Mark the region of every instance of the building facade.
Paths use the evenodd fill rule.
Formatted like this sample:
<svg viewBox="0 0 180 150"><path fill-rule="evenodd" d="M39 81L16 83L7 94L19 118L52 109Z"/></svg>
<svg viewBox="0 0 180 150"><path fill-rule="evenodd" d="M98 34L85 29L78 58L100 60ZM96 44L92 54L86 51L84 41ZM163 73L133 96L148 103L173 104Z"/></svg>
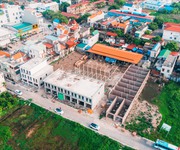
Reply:
<svg viewBox="0 0 180 150"><path fill-rule="evenodd" d="M44 79L44 87L46 92L51 94L55 97L56 97L61 101L67 101L70 103L75 105L76 106L81 106L79 107L94 109L102 98L103 98L104 94L104 82L102 82L98 80L87 78L85 78L79 75L66 72L61 70L54 71L51 75Z"/></svg>
<svg viewBox="0 0 180 150"><path fill-rule="evenodd" d="M180 42L180 24L172 23L164 23L163 28L163 34L162 38L165 40L170 40L178 42Z"/></svg>
<svg viewBox="0 0 180 150"><path fill-rule="evenodd" d="M89 23L91 27L92 26L93 26L94 23L104 18L104 12L102 11L101 11L97 12L97 13L92 15L87 18L87 23Z"/></svg>
<svg viewBox="0 0 180 150"><path fill-rule="evenodd" d="M5 92L6 91L5 82L4 75L1 71L0 76L0 93Z"/></svg>
<svg viewBox="0 0 180 150"><path fill-rule="evenodd" d="M22 14L23 12L19 5L15 5L3 4L4 3L0 4L0 27L5 24L13 24L20 23L22 20Z"/></svg>
<svg viewBox="0 0 180 150"><path fill-rule="evenodd" d="M24 64L20 66L20 73L22 82L27 84L36 88L39 88L43 86L44 84L43 79L44 81L44 78L51 74L53 71L53 66L49 65L46 59L38 58L34 58L30 60Z"/></svg>

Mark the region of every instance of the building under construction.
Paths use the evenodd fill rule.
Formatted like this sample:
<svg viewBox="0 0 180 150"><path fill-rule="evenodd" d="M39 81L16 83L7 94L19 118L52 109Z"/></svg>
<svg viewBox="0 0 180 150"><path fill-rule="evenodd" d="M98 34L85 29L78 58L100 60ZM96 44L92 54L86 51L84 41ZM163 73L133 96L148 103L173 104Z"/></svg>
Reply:
<svg viewBox="0 0 180 150"><path fill-rule="evenodd" d="M135 103L139 96L147 81L149 74L149 70L145 69L142 68L134 65L130 65L121 78L118 83L117 83L109 94L108 97L108 99L112 101L111 105L109 107L106 112L106 117L114 118L112 119L115 121L119 121L123 124L125 121L134 103Z"/></svg>

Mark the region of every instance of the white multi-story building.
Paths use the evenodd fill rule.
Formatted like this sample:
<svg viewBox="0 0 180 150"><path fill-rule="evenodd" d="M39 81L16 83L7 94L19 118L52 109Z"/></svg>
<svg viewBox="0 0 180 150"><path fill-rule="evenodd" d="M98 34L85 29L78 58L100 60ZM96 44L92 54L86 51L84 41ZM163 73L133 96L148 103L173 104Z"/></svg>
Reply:
<svg viewBox="0 0 180 150"><path fill-rule="evenodd" d="M172 40L178 42L180 42L180 24L172 23L164 23L163 28L163 34L162 38L166 40Z"/></svg>
<svg viewBox="0 0 180 150"><path fill-rule="evenodd" d="M142 7L139 6L141 5L136 5L128 3L125 3L123 7L122 6L122 10L126 10L130 12L135 12L142 13Z"/></svg>
<svg viewBox="0 0 180 150"><path fill-rule="evenodd" d="M5 91L6 91L5 82L4 75L1 71L0 76L0 93L1 93Z"/></svg>
<svg viewBox="0 0 180 150"><path fill-rule="evenodd" d="M66 72L62 70L58 70L54 72L51 75L44 79L44 86L45 90L47 93L51 93L53 96L57 96L59 100L64 101L62 100L66 100L73 104L77 106L80 106L86 108L94 109L102 98L103 98L104 94L104 82L98 80L87 78L84 77L79 75Z"/></svg>
<svg viewBox="0 0 180 150"><path fill-rule="evenodd" d="M145 0L145 1L141 3L142 8L153 9L154 10L158 10L163 7L163 6L167 4L171 4L172 2L172 0Z"/></svg>
<svg viewBox="0 0 180 150"><path fill-rule="evenodd" d="M25 53L31 58L37 57L41 58L45 58L47 53L46 46L42 43L44 42L33 40L35 41L30 41L32 40L28 41L27 41L25 46L21 48L23 49L20 49Z"/></svg>
<svg viewBox="0 0 180 150"><path fill-rule="evenodd" d="M22 21L28 23L32 24L33 25L37 24L37 25L41 26L43 23L43 18L41 13L37 13L36 10L29 8L28 8L24 10L24 14L22 18Z"/></svg>
<svg viewBox="0 0 180 150"><path fill-rule="evenodd" d="M2 3L1 5L0 3L0 27L5 24L16 24L21 22L22 18L22 14L23 12L21 8L19 7L21 6L15 5L11 5Z"/></svg>
<svg viewBox="0 0 180 150"><path fill-rule="evenodd" d="M30 60L24 64L20 66L20 73L22 82L23 82L34 87L39 88L43 86L44 84L43 80L49 75L53 72L53 66L49 65L46 59L38 58L34 58Z"/></svg>
<svg viewBox="0 0 180 150"><path fill-rule="evenodd" d="M87 22L92 26L93 26L93 24L99 20L103 19L104 17L104 12L102 11L101 11L97 12L97 13L92 15L87 18Z"/></svg>
<svg viewBox="0 0 180 150"><path fill-rule="evenodd" d="M83 39L82 37L82 43L83 43L89 46L93 46L97 41L98 43L99 38L99 34L98 30L95 30L91 35L87 36L86 35Z"/></svg>
<svg viewBox="0 0 180 150"><path fill-rule="evenodd" d="M161 74L165 75L164 76L164 77L169 78L170 78L171 75L173 71L177 58L177 56L169 55L164 62L161 69Z"/></svg>

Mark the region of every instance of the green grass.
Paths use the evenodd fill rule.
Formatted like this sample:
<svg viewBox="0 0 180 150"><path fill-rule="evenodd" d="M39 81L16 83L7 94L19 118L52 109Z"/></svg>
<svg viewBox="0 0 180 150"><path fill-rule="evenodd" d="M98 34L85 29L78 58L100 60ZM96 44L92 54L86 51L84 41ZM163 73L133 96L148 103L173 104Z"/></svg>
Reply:
<svg viewBox="0 0 180 150"><path fill-rule="evenodd" d="M28 150L35 149L41 150L42 149L49 149L54 150L58 149L65 150L120 150L118 149L126 150L131 149L121 145L117 142L105 136L103 136L91 130L84 127L77 123L73 122L53 113L46 110L32 103L31 106L21 104L19 109L17 111L11 112L0 118L1 119L5 118L5 120L1 121L0 125L3 126L8 127L12 133L10 138L8 140L4 145L0 145L0 149L4 150L9 149L24 149ZM4 136L0 133L0 139ZM27 135L33 130L32 134Z"/></svg>
<svg viewBox="0 0 180 150"><path fill-rule="evenodd" d="M162 120L160 124L156 130L151 130L149 133L147 130L148 128L152 128L151 124L149 124L148 120L142 116L140 116L137 118L135 120L132 124L127 124L126 127L128 129L131 131L135 131L140 135L148 138L155 141L157 139L161 139L176 145L179 146L180 144L180 132L179 128L180 122L180 109L179 111L180 105L180 86L177 84L173 82L171 82L166 85L165 86L162 91L152 102L154 104L158 106L159 108L159 110L162 115ZM160 131L160 129L163 123L166 123L172 127L168 135L166 137L167 132L163 130ZM138 124L137 122L138 119Z"/></svg>
<svg viewBox="0 0 180 150"><path fill-rule="evenodd" d="M180 15L178 14L164 14L157 12L152 12L149 14L154 16L163 18L164 22L171 22L176 23L180 23Z"/></svg>

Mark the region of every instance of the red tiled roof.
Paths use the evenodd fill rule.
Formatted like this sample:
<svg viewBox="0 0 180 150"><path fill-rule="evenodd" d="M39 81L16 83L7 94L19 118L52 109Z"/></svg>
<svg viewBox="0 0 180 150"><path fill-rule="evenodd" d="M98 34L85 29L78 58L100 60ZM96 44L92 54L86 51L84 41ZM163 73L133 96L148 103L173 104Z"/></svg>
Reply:
<svg viewBox="0 0 180 150"><path fill-rule="evenodd" d="M142 59L143 55L135 53L122 50L114 48L110 46L108 46L101 44L95 44L88 52L104 56L116 59L122 61L131 63L136 64L138 64L141 59Z"/></svg>
<svg viewBox="0 0 180 150"><path fill-rule="evenodd" d="M73 17L76 19L77 19L81 16L74 14L65 12L61 12L62 15L68 18Z"/></svg>
<svg viewBox="0 0 180 150"><path fill-rule="evenodd" d="M166 22L168 23L164 23L164 30L175 31L176 32L180 32L180 24L172 23Z"/></svg>
<svg viewBox="0 0 180 150"><path fill-rule="evenodd" d="M25 54L23 52L19 52L17 53L12 56L14 60L16 60L23 57Z"/></svg>
<svg viewBox="0 0 180 150"><path fill-rule="evenodd" d="M106 35L111 36L117 36L117 33L111 32L107 32Z"/></svg>
<svg viewBox="0 0 180 150"><path fill-rule="evenodd" d="M46 47L46 48L51 49L49 48L53 48L53 44L47 43L43 43Z"/></svg>
<svg viewBox="0 0 180 150"><path fill-rule="evenodd" d="M136 48L136 44L129 44L127 47L128 50L132 50L135 46Z"/></svg>
<svg viewBox="0 0 180 150"><path fill-rule="evenodd" d="M178 56L179 54L179 52L176 52L174 51L169 54L173 56Z"/></svg>

